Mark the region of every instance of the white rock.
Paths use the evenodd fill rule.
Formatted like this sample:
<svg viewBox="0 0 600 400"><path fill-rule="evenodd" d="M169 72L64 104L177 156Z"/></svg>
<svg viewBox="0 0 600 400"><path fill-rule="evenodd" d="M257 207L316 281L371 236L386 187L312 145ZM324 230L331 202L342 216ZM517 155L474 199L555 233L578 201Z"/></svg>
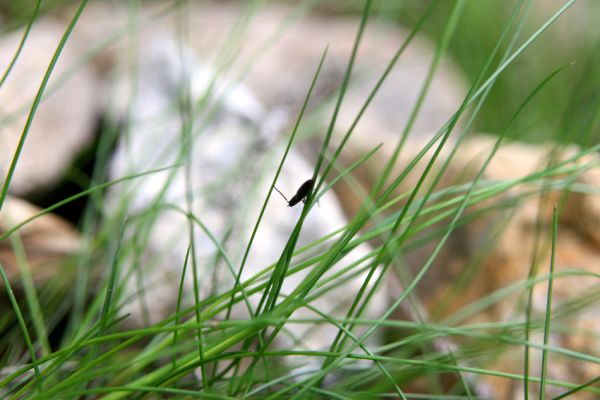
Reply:
<svg viewBox="0 0 600 400"><path fill-rule="evenodd" d="M177 108L178 91L185 82L189 83L194 104L202 100L210 70L199 63L187 49L180 50L175 42L162 38L141 47L139 62L140 69L136 95L131 101L130 123L126 134L120 139L111 167L112 179L174 164L181 160L177 154L190 150L192 211L219 241L229 235L225 245L234 268L233 272L222 262L213 270L217 249L211 239L197 225L194 230L194 241L202 299L214 292L221 293L232 288L242 255L283 150L281 145L273 142L272 118L246 88L237 86L223 96L221 109L207 122L204 110L194 108L193 144L183 146L181 115ZM143 323L143 303L149 306L151 323L174 313L178 285L189 241L189 222L184 214L163 207L155 216L141 216L155 205L173 205L187 210L185 168L179 167L113 187L110 193L109 209L114 215L123 203L129 216L127 240L142 242L147 233L147 247L143 248L139 267L145 292L145 300L135 299L126 303L121 313L131 313L130 322L136 325ZM301 213L301 206L291 207L274 191L247 261L242 280L247 279L278 260ZM322 198L319 205L312 208L304 224L297 248L304 246L345 225L346 221L334 196L331 192ZM363 274L313 301L313 305L322 312L342 317L357 293L364 278ZM289 155L277 184L281 191L291 197L302 183L313 175L312 166L294 150ZM338 328L325 323L318 329L309 330L310 326L301 325L293 330L301 344L296 346L318 349L327 348ZM333 273L367 253L368 247L361 246L351 252L327 274ZM375 295L369 315L375 318L385 307L385 287ZM283 294L291 294L307 271L287 277L282 289ZM126 284L126 294L134 297L140 285L133 272ZM187 305L192 304L193 284L190 265L185 283ZM226 81L218 80L215 93L228 86ZM295 316L315 315L307 309L299 309ZM248 315L238 308L236 317L246 319ZM260 296L252 296L251 301L255 309ZM131 256L130 267L135 266L135 256ZM212 96L208 103L213 104L215 100Z"/></svg>

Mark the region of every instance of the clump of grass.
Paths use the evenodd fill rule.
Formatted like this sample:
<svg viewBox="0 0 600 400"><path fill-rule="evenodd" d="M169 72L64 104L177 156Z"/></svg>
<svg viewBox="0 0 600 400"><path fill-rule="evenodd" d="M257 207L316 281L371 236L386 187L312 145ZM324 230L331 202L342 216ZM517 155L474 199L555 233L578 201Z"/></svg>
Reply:
<svg viewBox="0 0 600 400"><path fill-rule="evenodd" d="M566 160L554 162L522 178L493 182L483 180L483 173L506 137L514 133L514 126L530 109L529 104L561 70L525 82L530 91L515 104L486 160L471 182L447 188L436 187L465 136L469 134L500 77L509 72L511 66L575 1L568 1L526 39L521 39L526 2L518 1L489 52L460 108L398 175L391 172L411 130L438 64L455 38L467 1L456 2L445 23L429 73L413 111L394 150L394 155L370 193L365 195L361 210L336 232L323 232L323 238L301 249L296 243L304 221L317 199L329 190L332 183L349 178L352 170L377 151L377 147L348 169L336 164L353 130L395 64L402 61L403 51L439 5L436 1L423 13L375 86L340 144L331 154L327 151L350 79L364 27L369 23L371 2L366 0L357 29L355 43L313 174L317 182L278 261L245 281L240 278L272 190L307 112L307 105L326 56L326 51L317 66L303 105L280 157L280 162L265 199L239 266L232 262L227 250L189 207L178 211L188 215L190 226L189 248L180 281L185 280L185 269L196 270L192 235L197 225L212 238L217 252L235 272L234 287L203 298L195 285L193 305L185 306L180 284L176 311L164 320L141 329L118 329L124 297L118 271L125 266L123 254L139 254L138 244L122 235L125 224L134 224L117 213L117 220L100 215L95 223L83 224L92 245L82 251L75 287L69 288L64 301L47 308L43 300L60 294L22 282L29 292L24 305L19 303L1 264L0 271L11 305L11 316L0 319L1 343L13 349L2 354L0 394L16 398L71 398L96 395L110 399L172 396L210 398L266 397L271 398L351 398L373 396L417 397L406 389L426 378L429 385L428 398L474 398L478 377L500 377L525 383L525 396L530 382L546 386L565 387L563 397L581 391L599 393L594 381L579 383L547 379L547 359L554 353L575 360L598 364L598 357L549 346L552 294L549 289L544 324L532 323L528 312L526 322L506 321L484 324L464 324L465 320L513 293L530 294L534 285L547 283L550 290L555 279L586 274L577 270L554 272L539 277L533 270L528 279L487 295L434 325L424 318L406 321L393 320L394 311L411 298L419 302L417 288L453 232L477 218L517 206L526 197L550 191L585 191L572 183L586 169L597 167L598 162L579 162L600 147L585 147ZM434 251L382 316L364 316L365 310L389 269L404 252L433 243ZM307 319L293 318L294 311L311 305L312 301L367 271L366 278L352 305L341 318L312 308L318 317ZM332 324L339 331L326 350L308 351L295 348L274 348L271 344L295 324ZM543 359L541 377L531 376L526 361L524 374L513 374L487 368L497 355L497 349L488 349L490 343L500 343L499 352L513 346L542 349ZM22 148L53 69L87 1L82 1L58 46L34 102L0 194L2 208ZM20 228L38 217L83 196L92 196L96 205L102 202L105 188L165 170L151 170L115 181L104 181L105 160L99 163L93 186L58 203L0 235L0 241L17 237ZM88 296L92 275L81 270L97 253L107 265L111 265L98 290ZM47 344L54 316L72 309L69 328L53 348ZM431 149L435 149L417 185L406 193L398 194L406 177ZM249 320L233 320L230 310L254 294L262 299ZM384 239L362 259L349 263L343 257L358 245L370 243L375 236ZM305 270L309 272L289 296L280 295L283 280ZM395 332L392 339L378 348L369 348L368 337L385 328ZM458 348L443 353L431 344L441 338L460 338ZM529 193L506 204L501 195L518 186L532 188ZM320 360L320 368L298 369L292 360L303 357ZM429 185L426 178L436 170L443 149L454 146ZM544 344L533 344L528 340L533 330L544 330ZM555 254L558 224L555 212L550 243ZM492 199L494 205L467 215L465 211ZM135 218L151 222L161 206ZM452 388L443 389L442 378L450 374L456 378ZM181 141L192 140L190 126L183 123ZM448 224L422 236L423 231L442 220ZM186 168L186 154L182 154L180 162L166 169ZM459 119L466 119L463 130L456 132ZM335 275L326 275L334 266L342 266ZM336 374L332 384L325 378Z"/></svg>

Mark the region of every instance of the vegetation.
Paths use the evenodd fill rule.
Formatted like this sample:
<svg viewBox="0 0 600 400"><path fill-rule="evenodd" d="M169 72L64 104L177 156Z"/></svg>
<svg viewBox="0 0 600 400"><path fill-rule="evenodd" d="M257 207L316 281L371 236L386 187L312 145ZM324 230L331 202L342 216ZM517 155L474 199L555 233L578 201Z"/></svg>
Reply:
<svg viewBox="0 0 600 400"><path fill-rule="evenodd" d="M453 314L438 320L400 320L392 317L403 303L420 297L416 290L455 231L481 217L519 206L526 196L539 196L543 201L549 193L597 193L597 188L573 184L584 171L598 167L597 153L599 92L600 61L597 36L572 41L573 53L548 52L545 47L555 42L555 25L577 6L574 0L563 2L540 22L532 9L540 4L523 1L480 1L380 2L365 1L345 3L343 12L359 12L355 45L360 46L362 30L371 18L382 17L403 23L408 30L428 33L437 43L432 66L449 51L470 79L470 89L456 113L398 175L389 164L364 200L361 209L337 232L323 232L323 238L304 249L295 245L306 216L333 181L351 178L349 169L334 173L345 142L331 152L330 143L338 108L343 105L355 54L347 61L345 79L337 92L330 127L319 139L322 144L314 172L317 182L278 261L252 278L204 299L196 289L192 306L180 305L168 319L141 329L119 329L124 299L122 276L127 257L139 255L137 244L122 233L131 220L102 213L105 188L138 179L139 175L112 182L106 180L106 158L112 144L108 138L98 144L96 166L88 188L42 211L41 216L84 196L90 200L78 226L89 244L66 268L76 284L67 284L67 272L37 289L27 274L26 260L22 260L23 298L17 298L1 264L5 303L0 319L0 397L15 398L216 398L356 398L387 397L444 399L477 397L477 383L480 377L494 376L524 384L527 399L527 387L539 387L542 399L546 387L561 388L563 394L600 393L597 381L577 382L550 378L546 372L555 356L598 367L599 356L548 345L552 330L569 334L569 318L598 305L598 296L582 296L570 304L568 312L552 307L552 283L569 277L587 275L596 280L599 276L576 268L554 272L554 256L548 274L537 274L533 261L529 277L477 300ZM382 316L365 316L363 312L378 286L366 283L343 318L321 313L319 319L296 319L291 314L364 270L372 284L395 272L391 267L409 250L428 245L434 250ZM483 178L486 167L507 138L540 139L581 144L567 160L551 159L537 171L518 180L489 181ZM472 181L441 189L438 183L464 138L480 130L496 133L497 142ZM340 330L328 349L310 351L272 346L273 341L291 324L333 324ZM515 293L522 298L522 318L480 324L465 321ZM526 364L521 374L509 373L490 367L502 352L517 348L527 360L531 353L544 354L541 371ZM86 4L85 0L78 6L41 84L22 135L23 143L62 49ZM560 243L558 217L565 204L563 196L556 206L552 224L536 226L539 243L554 249ZM262 298L251 320L221 319L225 312L251 294ZM299 144L295 134L308 115L304 107L297 117L297 124L276 150L282 167L290 148ZM537 285L548 286L547 311L541 316L531 310L532 291ZM280 296L281 281L303 270L310 271L289 297ZM399 188L421 158L428 164L417 185L405 192ZM362 243L372 246L368 258L352 264L343 258L347 252ZM0 244L9 241L18 254L20 225L0 234ZM136 217L141 234L145 223L152 223L162 204ZM385 329L389 340L379 348L368 347L368 337ZM320 369L297 368L298 355L319 360ZM517 186L531 189L507 205L503 196ZM11 169L2 183L0 210L5 201L12 175ZM433 341L450 338L457 347L438 349ZM393 153L399 154L411 129L408 124ZM99 261L105 266L101 277L91 272L89 266ZM342 264L342 273L324 280L325 272ZM420 395L411 390L425 381L430 394ZM203 215L188 215L191 225L202 225ZM390 65L403 62L401 46L397 57L390 53ZM215 252L227 258L227 247L216 246ZM174 168L180 168L187 159L183 153ZM320 65L315 65L314 82L319 79ZM543 335L543 343L533 340L535 332ZM441 221L442 227L431 232L428 228ZM467 213L484 204L486 208L478 213ZM274 185L279 172L268 174ZM307 82L307 101L311 95L311 82ZM19 150L13 158L13 168L20 158ZM598 339L598 332L587 332L588 337ZM319 6L340 11L327 2ZM191 256L187 268L196 268ZM268 199L272 190L259 195ZM251 243L242 244L251 252ZM478 268L479 260L469 260Z"/></svg>

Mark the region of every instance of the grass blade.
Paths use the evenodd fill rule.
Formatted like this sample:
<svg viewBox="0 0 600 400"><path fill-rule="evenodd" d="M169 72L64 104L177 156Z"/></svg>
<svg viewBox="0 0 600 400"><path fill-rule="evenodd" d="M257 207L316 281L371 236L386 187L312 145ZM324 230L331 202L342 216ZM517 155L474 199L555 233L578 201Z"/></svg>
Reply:
<svg viewBox="0 0 600 400"><path fill-rule="evenodd" d="M552 233L552 247L550 267L548 282L546 309L544 325L544 340L543 338L544 348L542 351L542 360L540 384L540 392L539 396L540 400L545 399L545 390L547 370L548 353L547 348L550 334L551 312L552 305L553 285L555 262L556 248L558 224L558 215L556 206L554 206L553 214Z"/></svg>

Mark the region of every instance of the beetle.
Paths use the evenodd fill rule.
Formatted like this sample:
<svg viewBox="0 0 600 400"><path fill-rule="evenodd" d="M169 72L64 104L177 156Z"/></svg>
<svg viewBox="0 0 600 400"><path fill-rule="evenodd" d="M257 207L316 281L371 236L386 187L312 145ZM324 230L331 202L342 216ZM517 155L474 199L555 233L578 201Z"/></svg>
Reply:
<svg viewBox="0 0 600 400"><path fill-rule="evenodd" d="M288 207L293 207L301 201L305 203L309 195L313 188L315 183L315 179L309 179L302 184L299 188L296 193L289 201L282 192L275 187L274 188L288 203Z"/></svg>

